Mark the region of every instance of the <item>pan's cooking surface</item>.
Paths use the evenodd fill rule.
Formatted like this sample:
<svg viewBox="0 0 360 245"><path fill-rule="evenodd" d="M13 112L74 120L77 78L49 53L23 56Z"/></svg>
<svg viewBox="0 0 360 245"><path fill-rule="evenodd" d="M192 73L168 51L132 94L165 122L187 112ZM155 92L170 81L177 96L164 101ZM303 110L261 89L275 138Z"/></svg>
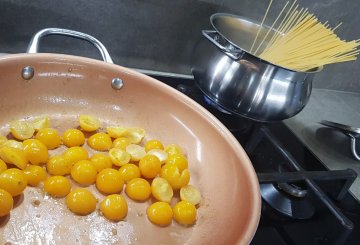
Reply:
<svg viewBox="0 0 360 245"><path fill-rule="evenodd" d="M148 238L157 233L157 239L153 244L157 244L159 240L165 244L174 243L182 244L184 237L190 237L192 232L192 228L187 228L177 225L174 221L173 225L165 229L153 225L147 220L146 213L146 209L150 205L150 201L144 202L135 202L130 199L123 193L128 202L129 211L125 220L118 223L108 221L97 211L87 216L76 216L67 209L64 198L55 199L45 194L42 189L43 185L37 187L27 187L23 195L15 199L16 207L11 213L10 219L0 219L0 223L5 225L1 231L0 245L9 242L16 245L16 241L21 241L27 244L41 243L48 244L54 243L59 244L63 244L64 237L65 233L68 241L81 244L88 243L117 244L115 243L126 244L136 243L149 244L153 242ZM78 124L77 115L71 115L61 116L57 115L51 115L51 122L52 126L62 132L69 128L76 128ZM93 185L89 188L100 203L104 197ZM50 151L50 155L62 154L67 148L63 145L58 148ZM0 131L2 135L8 134L8 125L4 125ZM91 155L96 152L86 145L83 146ZM111 125L111 121L102 122L103 127L107 125ZM73 189L80 186L71 180ZM198 222L201 222L202 216L200 208ZM200 174L198 170L193 169L193 174L196 175ZM206 198L201 205L208 206ZM175 197L173 206L179 198ZM150 133L147 137L149 139L153 138ZM198 184L195 178L192 183Z"/></svg>
<svg viewBox="0 0 360 245"><path fill-rule="evenodd" d="M153 225L146 218L145 211L149 203L137 203L129 201L129 213L125 222L113 223L107 221L96 212L86 217L75 216L66 209L63 199L57 200L47 197L37 188L28 188L23 199L18 200L19 204L10 215L10 220L0 220L0 243L22 241L31 244L43 242L64 244L85 243L116 243L175 244L218 244L249 243L256 229L260 213L260 202L259 185L251 164L245 153L236 140L213 116L185 96L150 78L120 67L93 60L62 55L35 54L37 55L15 55L0 59L2 89L0 93L0 125L5 129L7 121L46 114L51 117L53 124L61 133L67 128L76 126L75 117L80 114L93 114L110 124L143 127L147 132L148 138L158 138L166 144L177 143L186 150L189 161L191 176L191 183L199 187L205 199L198 210L198 219L195 225L189 228L181 227L174 222L170 227L160 228ZM21 78L21 69L29 64L35 69L35 77L28 81ZM111 88L111 79L119 76L124 82L124 88L118 91ZM99 199L104 198L94 190Z"/></svg>

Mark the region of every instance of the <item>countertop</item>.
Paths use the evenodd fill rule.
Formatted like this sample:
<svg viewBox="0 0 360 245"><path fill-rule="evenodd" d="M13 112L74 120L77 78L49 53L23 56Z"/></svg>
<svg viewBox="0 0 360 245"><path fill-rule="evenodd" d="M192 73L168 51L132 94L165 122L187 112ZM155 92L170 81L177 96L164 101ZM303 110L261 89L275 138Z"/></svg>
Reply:
<svg viewBox="0 0 360 245"><path fill-rule="evenodd" d="M350 150L350 138L341 132L319 124L320 120L325 120L332 121L356 127L360 127L360 93L354 93L320 89L313 89L309 102L301 112L294 117L284 121L287 127L319 158L328 169L333 170L340 170L350 168L356 171L358 176L350 189L350 191L356 199L360 201L360 162L353 157ZM360 155L360 138L357 147L358 152Z"/></svg>

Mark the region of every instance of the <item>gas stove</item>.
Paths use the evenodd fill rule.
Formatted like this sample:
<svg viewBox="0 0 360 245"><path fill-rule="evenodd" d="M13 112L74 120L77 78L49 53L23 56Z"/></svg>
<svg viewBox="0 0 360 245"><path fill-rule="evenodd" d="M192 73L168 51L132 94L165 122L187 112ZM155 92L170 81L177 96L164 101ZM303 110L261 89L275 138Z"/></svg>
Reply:
<svg viewBox="0 0 360 245"><path fill-rule="evenodd" d="M163 82L185 94L200 104L213 114L229 129L246 151L252 162L258 176L262 198L262 208L259 226L251 244L302 244L360 244L360 203L347 191L357 176L352 169L333 171L328 171L319 159L310 152L282 122L270 123L259 123L230 113L218 106L205 96L196 85L195 81L190 77L165 74L147 74Z"/></svg>

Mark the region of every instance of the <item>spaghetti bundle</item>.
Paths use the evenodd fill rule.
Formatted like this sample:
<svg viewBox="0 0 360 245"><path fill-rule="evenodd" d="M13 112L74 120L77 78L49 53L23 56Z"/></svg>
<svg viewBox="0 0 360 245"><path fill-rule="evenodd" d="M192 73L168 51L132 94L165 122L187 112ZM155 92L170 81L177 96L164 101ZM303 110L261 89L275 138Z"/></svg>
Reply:
<svg viewBox="0 0 360 245"><path fill-rule="evenodd" d="M326 22L323 24L312 14L307 11L309 10L303 8L299 9L299 5L295 6L296 0L291 5L284 16L282 16L289 3L288 1L283 8L262 40L257 43L258 35L273 0L271 0L265 15L263 19L250 51L255 55L263 59L278 65L291 69L299 71L307 71L328 64L355 60L360 51L356 48L360 45L360 40L349 41L341 40L334 32L341 24L341 23L331 30ZM267 45L264 44L268 40Z"/></svg>

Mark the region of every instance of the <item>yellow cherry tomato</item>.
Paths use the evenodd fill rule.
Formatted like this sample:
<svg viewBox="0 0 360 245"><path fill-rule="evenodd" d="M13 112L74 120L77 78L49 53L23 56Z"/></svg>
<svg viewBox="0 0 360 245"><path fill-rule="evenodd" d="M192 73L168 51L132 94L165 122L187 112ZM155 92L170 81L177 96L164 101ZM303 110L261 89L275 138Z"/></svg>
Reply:
<svg viewBox="0 0 360 245"><path fill-rule="evenodd" d="M52 128L42 128L44 129L39 129L39 130L35 136L35 138L39 140L50 150L54 149L60 146L61 142L61 139L59 135L58 131Z"/></svg>
<svg viewBox="0 0 360 245"><path fill-rule="evenodd" d="M21 169L23 169L26 167L28 162L24 151L20 149L10 147L6 146L4 146L0 148L0 157L5 163L12 164Z"/></svg>
<svg viewBox="0 0 360 245"><path fill-rule="evenodd" d="M188 168L188 161L185 156L181 154L176 153L169 156L166 161L166 164L173 164L177 166L180 172Z"/></svg>
<svg viewBox="0 0 360 245"><path fill-rule="evenodd" d="M100 126L100 122L98 119L91 115L80 115L78 118L79 124L82 130L89 132L96 131Z"/></svg>
<svg viewBox="0 0 360 245"><path fill-rule="evenodd" d="M170 155L177 154L183 154L182 149L176 144L170 144L165 147L165 151Z"/></svg>
<svg viewBox="0 0 360 245"><path fill-rule="evenodd" d="M10 131L13 136L17 139L19 140L23 140L28 139L32 137L35 131L32 124L28 122L22 121L12 121L10 124Z"/></svg>
<svg viewBox="0 0 360 245"><path fill-rule="evenodd" d="M13 207L13 198L10 193L5 190L1 189L0 190L0 217L1 217L5 216L9 214Z"/></svg>
<svg viewBox="0 0 360 245"><path fill-rule="evenodd" d="M113 194L120 193L123 188L124 182L119 171L115 170L116 169L107 168L99 172L96 179L96 186L99 191L105 194Z"/></svg>
<svg viewBox="0 0 360 245"><path fill-rule="evenodd" d="M191 185L187 185L182 187L181 186L180 192L180 196L181 200L190 202L191 203L194 205L196 205L200 203L201 201L201 194L199 190L195 187Z"/></svg>
<svg viewBox="0 0 360 245"><path fill-rule="evenodd" d="M63 153L63 157L72 164L74 164L79 161L82 160L86 160L89 158L88 153L84 148L79 146L75 146L68 149Z"/></svg>
<svg viewBox="0 0 360 245"><path fill-rule="evenodd" d="M150 197L151 193L151 188L149 182L144 179L140 178L134 178L128 182L126 186L125 191L128 197L136 201L144 201L148 199Z"/></svg>
<svg viewBox="0 0 360 245"><path fill-rule="evenodd" d="M131 161L136 162L138 161L146 155L145 149L141 146L135 144L131 144L126 147L126 152L130 154L131 158Z"/></svg>
<svg viewBox="0 0 360 245"><path fill-rule="evenodd" d="M186 169L181 172L179 170L177 166L172 164L165 164L162 168L160 172L160 177L161 177L167 180L174 190L177 190L184 186L188 184L190 179L190 173L188 169Z"/></svg>
<svg viewBox="0 0 360 245"><path fill-rule="evenodd" d="M104 216L108 219L112 221L118 221L122 220L127 216L128 210L127 202L123 196L119 194L114 194L107 196L100 204L100 210Z"/></svg>
<svg viewBox="0 0 360 245"><path fill-rule="evenodd" d="M8 140L7 137L6 137L2 135L0 135L0 147L2 145Z"/></svg>
<svg viewBox="0 0 360 245"><path fill-rule="evenodd" d="M159 158L159 159L162 165L163 164L166 162L166 161L168 157L168 153L163 150L157 149L153 149L149 151L148 150L147 155L154 155Z"/></svg>
<svg viewBox="0 0 360 245"><path fill-rule="evenodd" d="M112 162L109 156L101 153L94 153L90 159L91 163L94 165L98 172L99 172L104 169L113 167L112 166Z"/></svg>
<svg viewBox="0 0 360 245"><path fill-rule="evenodd" d="M154 198L160 201L170 203L173 196L173 190L171 186L166 179L164 179L160 177L157 177L152 181L151 186L151 191Z"/></svg>
<svg viewBox="0 0 360 245"><path fill-rule="evenodd" d="M129 163L130 159L131 159L131 155L125 151L117 148L112 148L111 150L110 148L109 155L112 162L115 166L122 166L128 163Z"/></svg>
<svg viewBox="0 0 360 245"><path fill-rule="evenodd" d="M144 157L140 159L139 166L140 171L143 177L144 176L146 178L153 178L157 176L161 169L161 163L159 159L156 156L152 155L145 155Z"/></svg>
<svg viewBox="0 0 360 245"><path fill-rule="evenodd" d="M19 149L23 150L24 146L23 148L23 143L15 140L8 140L4 142L1 146L2 148L2 146L6 146Z"/></svg>
<svg viewBox="0 0 360 245"><path fill-rule="evenodd" d="M72 191L67 195L66 200L67 207L74 213L80 215L87 215L93 212L96 208L97 200L94 196L89 190L83 188L79 188Z"/></svg>
<svg viewBox="0 0 360 245"><path fill-rule="evenodd" d="M161 141L157 140L150 140L146 142L145 147L145 151L147 152L153 149L158 149L163 150L164 148L163 143L162 145Z"/></svg>
<svg viewBox="0 0 360 245"><path fill-rule="evenodd" d="M97 133L93 135L87 140L88 145L92 148L99 151L104 151L109 150L112 146L112 142L111 138L108 134L104 133Z"/></svg>
<svg viewBox="0 0 360 245"><path fill-rule="evenodd" d="M131 144L130 140L129 139L124 137L119 137L121 138L116 138L113 142L113 143L112 147L114 148L123 149L121 150L126 150L126 147Z"/></svg>
<svg viewBox="0 0 360 245"><path fill-rule="evenodd" d="M88 160L81 160L74 164L71 170L71 177L78 183L84 185L90 185L95 183L97 175L97 170L93 164Z"/></svg>
<svg viewBox="0 0 360 245"><path fill-rule="evenodd" d="M147 216L150 221L154 224L160 226L166 226L170 225L173 217L173 211L169 203L163 202L155 202L148 207L147 212Z"/></svg>
<svg viewBox="0 0 360 245"><path fill-rule="evenodd" d="M106 131L110 136L110 137L114 138L118 138L123 136L127 129L128 128L117 126L106 127Z"/></svg>
<svg viewBox="0 0 360 245"><path fill-rule="evenodd" d="M49 156L47 147L40 141L36 139L28 139L23 141L24 151L27 158L29 162L33 164L38 165L41 163L46 163L48 159Z"/></svg>
<svg viewBox="0 0 360 245"><path fill-rule="evenodd" d="M57 198L66 197L64 196L68 195L71 189L71 185L70 180L63 176L52 176L45 181L44 186L44 190L50 195Z"/></svg>
<svg viewBox="0 0 360 245"><path fill-rule="evenodd" d="M37 131L44 128L49 128L50 126L50 120L48 116L43 116L45 117L40 117L36 118L32 121L33 129L34 127L35 131Z"/></svg>
<svg viewBox="0 0 360 245"><path fill-rule="evenodd" d="M173 208L174 219L180 224L185 225L190 225L194 224L196 220L197 212L196 208L192 203L185 201L181 201L177 203Z"/></svg>
<svg viewBox="0 0 360 245"><path fill-rule="evenodd" d="M62 136L62 143L68 147L80 146L84 144L85 140L85 137L83 132L77 129L69 129L65 131Z"/></svg>
<svg viewBox="0 0 360 245"><path fill-rule="evenodd" d="M6 170L7 169L7 165L1 158L0 160L0 174Z"/></svg>
<svg viewBox="0 0 360 245"><path fill-rule="evenodd" d="M133 128L128 128L124 133L122 136L128 138L132 144L139 144L145 136L146 133L144 129L135 127Z"/></svg>
<svg viewBox="0 0 360 245"><path fill-rule="evenodd" d="M27 180L25 175L24 172L18 169L14 168L11 168L6 170L0 174L0 188L5 190L11 194L13 196L17 196L21 194L26 187L27 185Z"/></svg>
<svg viewBox="0 0 360 245"><path fill-rule="evenodd" d="M34 165L28 165L23 171L26 177L28 185L32 186L36 186L41 182L45 180L46 180L47 176L46 171L42 167Z"/></svg>
<svg viewBox="0 0 360 245"><path fill-rule="evenodd" d="M46 165L47 170L49 174L53 175L57 175L61 176L65 175L70 174L72 166L73 166L71 162L67 160L64 156L60 155L53 155L48 161Z"/></svg>
<svg viewBox="0 0 360 245"><path fill-rule="evenodd" d="M120 173L122 178L125 182L127 182L135 178L139 178L141 176L140 169L134 164L126 164L122 166L121 167L119 170Z"/></svg>

